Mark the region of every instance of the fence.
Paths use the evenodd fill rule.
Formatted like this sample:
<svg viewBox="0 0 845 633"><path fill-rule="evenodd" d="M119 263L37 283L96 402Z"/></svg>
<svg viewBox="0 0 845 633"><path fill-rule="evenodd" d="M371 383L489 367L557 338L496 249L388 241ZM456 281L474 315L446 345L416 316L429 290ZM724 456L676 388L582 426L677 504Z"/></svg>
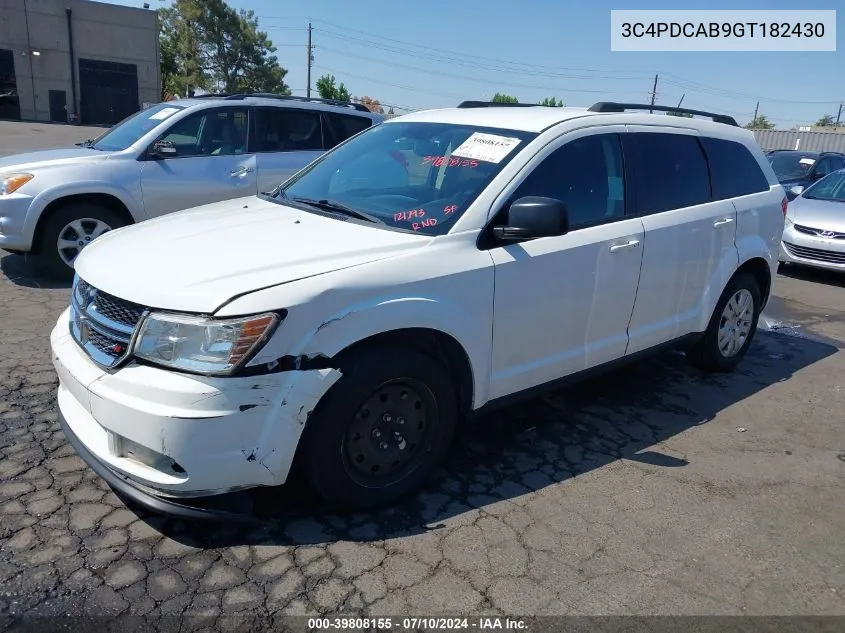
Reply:
<svg viewBox="0 0 845 633"><path fill-rule="evenodd" d="M835 151L845 153L845 133L827 132L764 130L755 130L754 134L758 143L765 151L777 149L787 149L792 150L797 149L809 151Z"/></svg>

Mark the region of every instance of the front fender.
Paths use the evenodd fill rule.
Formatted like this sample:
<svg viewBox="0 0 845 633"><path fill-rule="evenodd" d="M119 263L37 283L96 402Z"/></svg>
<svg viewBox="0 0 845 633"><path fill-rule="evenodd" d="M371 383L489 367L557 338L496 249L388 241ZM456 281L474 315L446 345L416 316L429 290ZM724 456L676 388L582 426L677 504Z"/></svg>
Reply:
<svg viewBox="0 0 845 633"><path fill-rule="evenodd" d="M371 337L392 331L418 328L438 331L451 337L464 349L470 364L473 387L473 407L476 408L488 400L489 385L486 381L489 374L492 315L489 310L481 320L463 306L452 301L435 298L401 297L370 301L348 307L317 323L287 347L286 355L298 357L321 356L332 357L354 344ZM256 365L277 360L280 354L275 345L269 344L249 365Z"/></svg>
<svg viewBox="0 0 845 633"><path fill-rule="evenodd" d="M145 219L142 211L143 207L137 193L133 194L128 188L111 183L95 180L84 180L53 185L43 190L34 197L27 212L24 229L27 235L33 236L39 219L46 208L55 201L72 196L88 194L100 194L109 195L117 199L126 207L133 219L137 222Z"/></svg>

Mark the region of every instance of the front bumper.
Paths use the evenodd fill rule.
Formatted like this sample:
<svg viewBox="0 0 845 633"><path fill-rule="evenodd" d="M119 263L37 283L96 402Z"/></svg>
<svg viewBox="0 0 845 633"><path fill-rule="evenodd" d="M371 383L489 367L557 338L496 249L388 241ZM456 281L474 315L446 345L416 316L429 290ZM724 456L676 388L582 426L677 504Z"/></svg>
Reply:
<svg viewBox="0 0 845 633"><path fill-rule="evenodd" d="M786 223L780 247L779 261L783 262L800 264L835 271L845 271L845 239L834 239L811 235L795 230L794 224Z"/></svg>
<svg viewBox="0 0 845 633"><path fill-rule="evenodd" d="M155 511L175 514L179 507L194 507L192 499L214 497L255 487L281 485L286 481L307 415L341 374L336 370L292 371L247 378L194 376L133 363L110 374L93 363L70 336L66 312L61 315L51 335L53 363L59 377L58 403L66 435L85 461L111 485L124 491L126 496Z"/></svg>
<svg viewBox="0 0 845 633"><path fill-rule="evenodd" d="M33 238L32 232L26 229L26 217L34 198L24 194L14 193L0 196L0 248L21 251L31 251Z"/></svg>
<svg viewBox="0 0 845 633"><path fill-rule="evenodd" d="M156 514L161 514L189 521L220 521L246 523L256 523L260 522L254 517L250 498L241 493L233 493L200 498L197 502L182 502L158 496L153 491L142 489L129 477L111 469L98 459L81 441L73 432L62 414L58 413L60 425L68 441L82 460L116 492L123 500Z"/></svg>

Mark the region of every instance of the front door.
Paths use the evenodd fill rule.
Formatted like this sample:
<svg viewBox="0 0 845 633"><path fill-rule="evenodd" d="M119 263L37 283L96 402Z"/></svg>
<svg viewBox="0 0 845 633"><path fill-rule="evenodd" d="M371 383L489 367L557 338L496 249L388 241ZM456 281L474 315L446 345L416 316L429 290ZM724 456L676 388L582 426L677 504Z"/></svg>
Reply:
<svg viewBox="0 0 845 633"><path fill-rule="evenodd" d="M256 194L256 158L248 149L248 107L222 107L201 111L176 122L158 139L170 143L176 150L176 156L145 160L141 174L141 184L146 215L150 218L183 209Z"/></svg>
<svg viewBox="0 0 845 633"><path fill-rule="evenodd" d="M529 174L508 198L509 203L525 196L544 196L563 200L570 214L570 231L565 235L496 246L490 251L495 265L494 323L491 398L502 397L624 356L628 340L627 329L636 295L643 249L643 221L626 215L626 191L620 137L625 128L603 127L601 133L584 130L566 136L536 158ZM493 223L505 222L507 204Z"/></svg>

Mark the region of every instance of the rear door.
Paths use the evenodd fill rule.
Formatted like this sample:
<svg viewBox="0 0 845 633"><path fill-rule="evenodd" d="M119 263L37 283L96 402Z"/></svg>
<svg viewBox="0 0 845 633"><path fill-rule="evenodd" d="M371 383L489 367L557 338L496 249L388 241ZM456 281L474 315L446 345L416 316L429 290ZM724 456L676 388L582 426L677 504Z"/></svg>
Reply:
<svg viewBox="0 0 845 633"><path fill-rule="evenodd" d="M173 144L176 149L176 156L161 158L150 158L145 161L141 173L141 184L147 217L154 217L186 208L256 194L255 155L248 152L248 131L249 107L221 107L200 111L175 122L159 139Z"/></svg>
<svg viewBox="0 0 845 633"><path fill-rule="evenodd" d="M255 120L253 146L256 151L258 175L258 192L269 192L321 155L327 146L327 135L320 111L313 109L265 106L254 108Z"/></svg>
<svg viewBox="0 0 845 633"><path fill-rule="evenodd" d="M631 134L625 135L626 156L632 156L637 180L636 195L637 213L642 216L645 232L643 259L638 291L629 329L628 355L672 340L698 329L704 315L720 293L737 266L738 256L735 245L736 211L730 200L713 200L708 162L697 132L678 128L667 133L647 126L629 126Z"/></svg>

